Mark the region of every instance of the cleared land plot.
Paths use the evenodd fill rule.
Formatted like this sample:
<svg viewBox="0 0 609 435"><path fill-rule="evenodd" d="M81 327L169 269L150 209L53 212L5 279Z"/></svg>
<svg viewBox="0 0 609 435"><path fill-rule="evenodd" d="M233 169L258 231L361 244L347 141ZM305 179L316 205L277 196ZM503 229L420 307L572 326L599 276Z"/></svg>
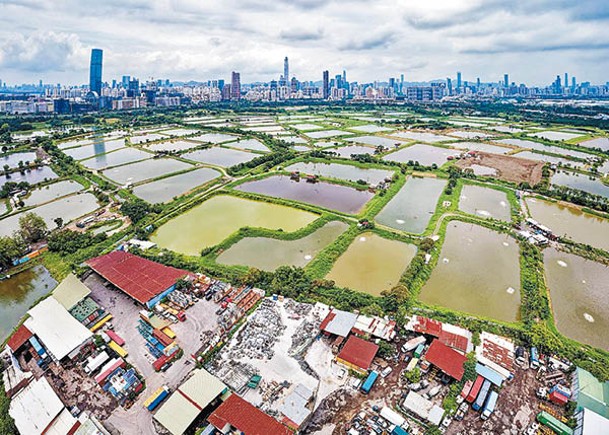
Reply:
<svg viewBox="0 0 609 435"><path fill-rule="evenodd" d="M192 168L191 165L177 160L165 158L159 159L151 159L106 170L101 173L110 179L115 181L120 184L133 183L137 183L141 181L156 178L170 173L183 171Z"/></svg>
<svg viewBox="0 0 609 435"><path fill-rule="evenodd" d="M456 150L431 146L433 145L418 144L413 145L388 154L382 158L383 160L403 163L412 162L417 162L424 166L430 166L434 164L441 166L447 161L450 156L455 156L460 154L460 152Z"/></svg>
<svg viewBox="0 0 609 435"><path fill-rule="evenodd" d="M259 154L215 146L210 148L197 150L193 152L187 153L182 155L182 158L221 167L228 167L247 162L259 156Z"/></svg>
<svg viewBox="0 0 609 435"><path fill-rule="evenodd" d="M478 152L476 157L459 160L456 165L463 169L475 166L480 166L494 169L497 178L510 182L516 183L527 182L532 186L538 184L542 177L542 170L544 163L542 162L530 160L509 156Z"/></svg>
<svg viewBox="0 0 609 435"><path fill-rule="evenodd" d="M142 185L137 186L133 189L133 193L137 196L151 203L162 203L170 201L175 197L180 196L190 191L195 188L221 176L219 172L210 168L201 168L186 173L180 174Z"/></svg>
<svg viewBox="0 0 609 435"><path fill-rule="evenodd" d="M217 263L229 265L242 265L268 271L273 271L283 265L302 267L306 266L319 252L331 243L348 228L347 224L335 221L328 223L307 236L294 240L282 240L262 237L248 238L243 239L222 253L217 259ZM259 255L262 251L266 255Z"/></svg>
<svg viewBox="0 0 609 435"><path fill-rule="evenodd" d="M199 255L203 248L216 245L238 230L243 227L259 227L277 230L282 229L287 232L292 232L305 226L317 219L319 215L288 207L264 202L260 202L223 195L218 195L162 225L154 234L151 239L161 247L190 255ZM200 224L205 221L205 225Z"/></svg>
<svg viewBox="0 0 609 435"><path fill-rule="evenodd" d="M335 281L338 287L344 287L378 296L384 291L395 286L417 252L416 246L398 241L385 239L373 233L368 232L357 236L346 251L336 261L326 279Z"/></svg>
<svg viewBox="0 0 609 435"><path fill-rule="evenodd" d="M448 222L446 237L437 264L428 281L421 290L420 299L427 304L443 306L456 310L509 322L518 321L520 304L520 280L519 249L515 240L506 235L500 234L480 226L461 222Z"/></svg>
<svg viewBox="0 0 609 435"><path fill-rule="evenodd" d="M357 214L374 195L367 190L359 190L346 186L324 182L310 183L303 181L295 181L286 176L274 176L245 183L238 186L234 189L241 191L286 199L289 199L314 205L350 214Z"/></svg>
<svg viewBox="0 0 609 435"><path fill-rule="evenodd" d="M510 205L506 193L495 189L474 185L464 185L461 194L459 204L459 209L470 214L484 217L510 221L511 219Z"/></svg>
<svg viewBox="0 0 609 435"><path fill-rule="evenodd" d="M152 154L135 148L124 148L111 153L98 155L89 159L81 161L81 164L86 167L91 169L98 170L109 167L121 165L140 160L148 159L154 156Z"/></svg>

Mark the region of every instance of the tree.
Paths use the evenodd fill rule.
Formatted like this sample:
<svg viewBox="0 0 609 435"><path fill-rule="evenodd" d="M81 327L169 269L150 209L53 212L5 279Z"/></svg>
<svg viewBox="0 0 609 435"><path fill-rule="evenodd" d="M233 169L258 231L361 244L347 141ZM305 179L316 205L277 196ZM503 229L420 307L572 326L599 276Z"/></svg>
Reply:
<svg viewBox="0 0 609 435"><path fill-rule="evenodd" d="M11 266L14 259L20 257L25 247L23 243L19 237L10 237L6 236L4 237L0 237L0 267L7 268Z"/></svg>
<svg viewBox="0 0 609 435"><path fill-rule="evenodd" d="M381 358L385 359L390 358L394 355L395 351L395 350L394 346L387 342L383 340L380 340L378 344L379 347L378 352L378 356Z"/></svg>
<svg viewBox="0 0 609 435"><path fill-rule="evenodd" d="M58 217L54 219L54 223L56 224L57 228L61 228L63 225L63 218L59 217Z"/></svg>
<svg viewBox="0 0 609 435"><path fill-rule="evenodd" d="M123 203L120 209L121 213L129 217L133 223L137 223L147 215L150 211L150 205L146 202L140 199L136 199Z"/></svg>
<svg viewBox="0 0 609 435"><path fill-rule="evenodd" d="M404 372L404 377L407 382L412 383L416 383L420 381L421 379L421 373L420 368L417 366L412 369L412 370Z"/></svg>
<svg viewBox="0 0 609 435"><path fill-rule="evenodd" d="M376 303L375 303L363 308L361 311L362 314L368 316L381 316L385 315L383 309Z"/></svg>
<svg viewBox="0 0 609 435"><path fill-rule="evenodd" d="M20 232L21 236L25 242L30 243L36 242L44 238L46 234L47 230L47 226L44 220L39 216L32 212L28 212L19 218L19 222Z"/></svg>

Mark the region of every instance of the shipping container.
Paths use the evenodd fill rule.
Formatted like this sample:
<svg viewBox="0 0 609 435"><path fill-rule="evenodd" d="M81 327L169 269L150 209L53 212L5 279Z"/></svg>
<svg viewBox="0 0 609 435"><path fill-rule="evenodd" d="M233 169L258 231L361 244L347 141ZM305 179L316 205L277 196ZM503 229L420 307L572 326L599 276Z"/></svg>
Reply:
<svg viewBox="0 0 609 435"><path fill-rule="evenodd" d="M484 404L487 396L489 392L491 386L491 382L487 380L484 380L484 381L476 399L476 401L472 404L472 408L476 411L480 410Z"/></svg>
<svg viewBox="0 0 609 435"><path fill-rule="evenodd" d="M369 375L364 382L361 387L362 392L366 393L366 394L370 392L370 391L377 379L379 375L380 374L376 371L372 371Z"/></svg>
<svg viewBox="0 0 609 435"><path fill-rule="evenodd" d="M406 371L409 372L413 370L417 365L419 361L419 359L417 358L412 358L409 362L406 368Z"/></svg>
<svg viewBox="0 0 609 435"><path fill-rule="evenodd" d="M144 406L148 411L152 411L169 395L169 391L166 386L162 386L154 393L144 402Z"/></svg>
<svg viewBox="0 0 609 435"><path fill-rule="evenodd" d="M464 399L467 397L472 388L474 383L473 382L472 380L468 380L464 385L460 394L460 396Z"/></svg>
<svg viewBox="0 0 609 435"><path fill-rule="evenodd" d="M571 390L565 386L564 386L560 384L556 384L550 389L550 393L557 391L567 398L570 398L572 394Z"/></svg>
<svg viewBox="0 0 609 435"><path fill-rule="evenodd" d="M420 358L423 353L425 346L424 344L419 344L415 350L414 353L414 357L419 358Z"/></svg>
<svg viewBox="0 0 609 435"><path fill-rule="evenodd" d="M109 355L104 351L97 355L98 356L88 358L87 363L84 369L87 374L93 373L99 368L107 361L109 360Z"/></svg>
<svg viewBox="0 0 609 435"><path fill-rule="evenodd" d="M466 398L467 403L473 403L475 400L485 380L482 376L478 376Z"/></svg>
<svg viewBox="0 0 609 435"><path fill-rule="evenodd" d="M573 435L573 430L566 425L550 414L542 410L537 416L537 421L547 427L553 430L556 434L561 435Z"/></svg>
<svg viewBox="0 0 609 435"><path fill-rule="evenodd" d="M538 351L536 347L531 347L530 352L530 367L534 369L536 369L540 366Z"/></svg>
<svg viewBox="0 0 609 435"><path fill-rule="evenodd" d="M118 344L119 346L123 346L125 345L125 341L115 332L111 330L107 330L106 333L110 338L112 340Z"/></svg>
<svg viewBox="0 0 609 435"><path fill-rule="evenodd" d="M417 337L412 339L405 343L402 347L402 352L409 352L417 348L420 344L425 344L426 340L424 336L419 336Z"/></svg>
<svg viewBox="0 0 609 435"><path fill-rule="evenodd" d="M128 352L114 341L113 340L108 343L108 347L118 354L120 357L125 358L128 354Z"/></svg>
<svg viewBox="0 0 609 435"><path fill-rule="evenodd" d="M569 400L568 397L567 397L560 392L556 390L556 391L551 392L548 397L549 400L553 403L559 405L566 405Z"/></svg>
<svg viewBox="0 0 609 435"><path fill-rule="evenodd" d="M494 411L498 397L498 393L495 391L491 391L488 396L482 411L481 418L484 420L488 419L490 416Z"/></svg>

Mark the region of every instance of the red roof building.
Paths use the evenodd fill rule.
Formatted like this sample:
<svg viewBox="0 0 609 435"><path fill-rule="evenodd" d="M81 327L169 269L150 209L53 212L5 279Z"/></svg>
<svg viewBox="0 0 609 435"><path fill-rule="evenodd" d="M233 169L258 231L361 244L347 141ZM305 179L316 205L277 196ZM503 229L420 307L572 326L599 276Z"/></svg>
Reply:
<svg viewBox="0 0 609 435"><path fill-rule="evenodd" d="M457 326L445 323L432 319L420 316L414 316L405 328L421 334L429 335L438 339L445 344L463 353L467 353L472 350L471 337L471 332Z"/></svg>
<svg viewBox="0 0 609 435"><path fill-rule="evenodd" d="M187 271L163 265L123 251L114 251L107 254L91 259L86 262L95 272L140 303L147 305L150 301L174 286L177 280L190 274Z"/></svg>
<svg viewBox="0 0 609 435"><path fill-rule="evenodd" d="M290 435L294 433L273 418L269 416L237 395L232 393L208 418L208 422L225 434L231 426L245 435Z"/></svg>
<svg viewBox="0 0 609 435"><path fill-rule="evenodd" d="M425 360L437 367L446 374L457 380L461 380L464 373L464 364L467 360L466 356L453 349L442 342L438 340L434 340L425 354Z"/></svg>
<svg viewBox="0 0 609 435"><path fill-rule="evenodd" d="M367 372L380 346L355 336L350 336L343 348L337 356L337 361L360 373L364 373Z"/></svg>
<svg viewBox="0 0 609 435"><path fill-rule="evenodd" d="M29 340L33 335L33 334L28 328L23 325L22 324L9 339L6 345L12 350L10 351L15 352Z"/></svg>

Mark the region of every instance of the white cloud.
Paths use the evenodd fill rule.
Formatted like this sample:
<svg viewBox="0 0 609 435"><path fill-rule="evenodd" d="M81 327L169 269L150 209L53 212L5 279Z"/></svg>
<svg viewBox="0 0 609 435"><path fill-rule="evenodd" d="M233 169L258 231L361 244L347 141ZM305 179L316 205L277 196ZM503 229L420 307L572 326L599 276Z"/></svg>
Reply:
<svg viewBox="0 0 609 435"><path fill-rule="evenodd" d="M567 71L581 79L604 83L609 64L609 8L604 0L582 0L582 4L563 0L530 0L526 2L507 2L503 0L342 0L206 0L104 0L68 0L52 3L40 0L0 0L0 78L14 82L34 81L40 78L50 82L86 83L90 48L104 48L104 79L108 81L126 74L142 78L169 78L177 80L227 78L232 70L240 71L244 82L273 79L281 75L283 56L289 56L293 73L303 80L321 80L321 70L329 69L333 75L346 67L350 80L371 81L405 73L407 80L428 80L453 76L458 69L470 80L480 77L484 81L500 80L505 71L516 81L543 84L550 82L559 73Z"/></svg>

